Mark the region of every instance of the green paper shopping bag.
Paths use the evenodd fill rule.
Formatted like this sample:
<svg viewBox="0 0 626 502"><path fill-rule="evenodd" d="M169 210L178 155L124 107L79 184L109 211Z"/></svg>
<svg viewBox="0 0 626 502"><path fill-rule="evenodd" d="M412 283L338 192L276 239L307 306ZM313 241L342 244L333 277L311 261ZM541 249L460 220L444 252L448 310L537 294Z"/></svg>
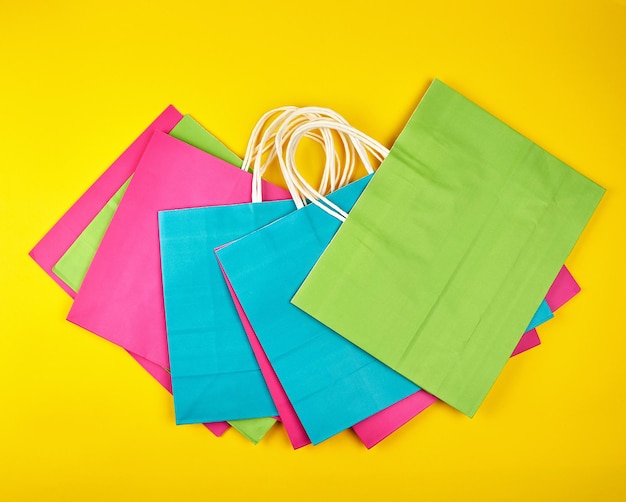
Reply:
<svg viewBox="0 0 626 502"><path fill-rule="evenodd" d="M517 343L522 332L601 199L604 190L439 81L434 81L373 179L291 302L420 386L471 417L475 413Z"/></svg>

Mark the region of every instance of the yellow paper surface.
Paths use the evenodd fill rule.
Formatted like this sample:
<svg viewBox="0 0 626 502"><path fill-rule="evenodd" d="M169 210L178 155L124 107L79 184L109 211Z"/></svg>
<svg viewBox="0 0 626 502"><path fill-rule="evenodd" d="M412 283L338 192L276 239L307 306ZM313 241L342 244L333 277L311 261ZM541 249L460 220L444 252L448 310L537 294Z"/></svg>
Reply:
<svg viewBox="0 0 626 502"><path fill-rule="evenodd" d="M626 204L625 136L626 96L626 7L622 1L589 1L340 2L324 0L294 8L293 2L168 2L161 0L93 4L62 0L54 3L7 3L0 18L3 111L0 129L3 180L0 184L0 277L3 362L0 366L3 412L0 416L0 500L295 500L348 500L413 499L418 479L424 500L616 500L625 499L626 403L621 397L626 379L623 299ZM64 321L71 300L26 254L53 223L169 102L198 119L241 156L251 129L261 114L274 106L314 104L333 107L361 129L390 147L433 77L440 78L471 99L487 104L496 116L608 190L606 196L567 263L584 290L540 330L542 347L511 360L473 421L438 403L368 453L349 431L317 447L294 452L279 425L255 448L233 431L217 439L200 426L174 427L171 397L120 349Z"/></svg>

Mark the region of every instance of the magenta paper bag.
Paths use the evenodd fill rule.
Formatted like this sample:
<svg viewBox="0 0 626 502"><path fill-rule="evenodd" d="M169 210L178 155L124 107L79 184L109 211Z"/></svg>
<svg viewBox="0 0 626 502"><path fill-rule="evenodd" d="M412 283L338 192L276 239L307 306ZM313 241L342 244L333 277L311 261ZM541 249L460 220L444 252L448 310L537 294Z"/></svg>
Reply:
<svg viewBox="0 0 626 502"><path fill-rule="evenodd" d="M556 279L550 288L546 296L546 300L550 308L553 312L561 307L581 291L581 289L568 269L564 265L559 272Z"/></svg>
<svg viewBox="0 0 626 502"><path fill-rule="evenodd" d="M416 416L438 400L438 399L425 391L420 390L388 408L377 413L359 423L355 424L352 428L359 438L368 449L373 447Z"/></svg>
<svg viewBox="0 0 626 502"><path fill-rule="evenodd" d="M96 254L68 316L69 320L163 367L169 367L166 336L160 263L157 211L200 206L251 202L251 175L229 164L162 133L155 133L149 143L126 193ZM263 189L266 200L289 199L288 192L265 182Z"/></svg>
<svg viewBox="0 0 626 502"><path fill-rule="evenodd" d="M54 266L80 234L133 173L152 135L156 131L167 133L182 119L183 115L170 104L146 129L113 163L46 234L29 253L35 262L74 299L76 292L62 281L52 270Z"/></svg>
<svg viewBox="0 0 626 502"><path fill-rule="evenodd" d="M134 172L139 161L152 135L156 131L167 133L179 123L183 116L170 104L131 144L43 237L29 254L38 265L73 299L77 293L53 272L53 267L93 219ZM171 393L171 379L169 373L162 367L136 354L128 353L154 378L167 390ZM226 422L205 424L215 435L220 436L229 426Z"/></svg>
<svg viewBox="0 0 626 502"><path fill-rule="evenodd" d="M524 333L524 334L516 346L511 356L512 357L517 355L539 345L541 343L536 329L532 329Z"/></svg>

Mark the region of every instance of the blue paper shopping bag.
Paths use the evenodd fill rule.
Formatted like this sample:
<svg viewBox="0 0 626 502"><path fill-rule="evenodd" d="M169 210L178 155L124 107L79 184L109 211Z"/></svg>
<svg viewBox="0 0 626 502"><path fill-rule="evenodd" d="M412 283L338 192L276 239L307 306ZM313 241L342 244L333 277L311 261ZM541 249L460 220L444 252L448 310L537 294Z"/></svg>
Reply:
<svg viewBox="0 0 626 502"><path fill-rule="evenodd" d="M161 267L168 348L177 423L203 422L217 415L229 420L263 416L270 407L276 413L265 380L229 292L213 251L217 247L249 233L287 214L303 203L296 188L303 184L286 180L292 190L293 201L263 202L261 177L266 168L277 157L282 169L288 170L294 162L280 142L290 140L299 127L321 121L335 125L342 120L331 110L314 107L283 107L264 114L253 130L242 167L254 167L250 188L252 203L162 211L159 215L159 235L161 254ZM321 142L325 149L334 153L325 164L320 190L343 183L338 176L354 164L349 155L343 168L337 165L333 140L328 131L313 132L306 130L301 135Z"/></svg>
<svg viewBox="0 0 626 502"><path fill-rule="evenodd" d="M253 328L307 433L314 445L382 410L419 390L417 386L373 358L292 305L289 300L327 245L339 226L339 221L314 205L308 205L261 229L218 250L217 255ZM368 176L341 189L328 196L329 200L346 211L352 206L372 176Z"/></svg>
<svg viewBox="0 0 626 502"><path fill-rule="evenodd" d="M165 211L159 212L159 227L166 322L176 419L178 423L193 423L209 421L218 416L225 418L251 418L250 413L256 411L259 415L276 414L258 365L234 306L214 253L214 248L247 234L293 211L295 207L291 200Z"/></svg>

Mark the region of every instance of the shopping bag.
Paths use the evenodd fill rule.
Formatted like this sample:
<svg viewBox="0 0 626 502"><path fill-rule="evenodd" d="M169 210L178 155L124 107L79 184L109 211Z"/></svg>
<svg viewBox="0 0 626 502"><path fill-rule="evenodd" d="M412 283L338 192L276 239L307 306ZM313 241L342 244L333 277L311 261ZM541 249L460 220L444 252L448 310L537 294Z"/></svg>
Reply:
<svg viewBox="0 0 626 502"><path fill-rule="evenodd" d="M402 400L354 425L352 429L367 448L370 449L379 443L437 401L438 399L425 391L421 390L414 393Z"/></svg>
<svg viewBox="0 0 626 502"><path fill-rule="evenodd" d="M107 228L128 185L129 179L116 193L83 231L56 264L53 268L53 272L62 279L76 291L79 287ZM242 161L237 156L193 119L188 115L183 117L169 133L172 136L211 154L240 168ZM231 425L249 440L255 444L259 442L274 424L275 420L271 418L259 418L234 421ZM139 363L145 368L168 390L172 393L170 373L161 367L142 358ZM226 423L210 424L211 428L226 428Z"/></svg>
<svg viewBox="0 0 626 502"><path fill-rule="evenodd" d="M238 167L241 167L242 161L224 145L189 116L185 116L170 132L170 136L174 137L198 148ZM243 419L230 422L232 426L254 444L258 443L275 423L274 418L258 418L254 419ZM96 248L102 238L103 232L102 232L97 243ZM64 257L68 256L73 248L70 248ZM168 372L168 377L171 385L171 380ZM93 259L93 252L90 258ZM89 247L94 248L93 244Z"/></svg>
<svg viewBox="0 0 626 502"><path fill-rule="evenodd" d="M169 132L169 134L236 165L241 165L241 160L189 116L182 116L174 107L169 106L131 145L105 172L79 200L54 226L35 247L29 255L73 298L86 272L124 192L149 139L153 131ZM240 421L235 424L235 428L253 442L258 442L270 426L265 418L251 421ZM169 372L159 365L135 354L129 353L137 362L167 390L171 392L171 380ZM217 435L221 435L229 426L226 422L204 424ZM111 199L107 195L117 188Z"/></svg>
<svg viewBox="0 0 626 502"><path fill-rule="evenodd" d="M326 439L418 391L419 387L377 361L290 304L289 300L338 227L340 222L312 203L263 228L219 249L216 253L238 299L311 442L317 444ZM327 195L330 201L347 210L354 203L369 180L369 176Z"/></svg>
<svg viewBox="0 0 626 502"><path fill-rule="evenodd" d="M366 418L415 392L418 388L290 305L288 299L297 286L303 267L306 274L307 261L313 263L308 255L312 254L330 238L336 229L337 222L313 204L295 212L262 229L218 250L217 255L248 318L291 403L311 440L315 444ZM367 177L335 192L327 197L334 202L342 201L346 207L357 198L369 178ZM257 260L240 260L246 256L257 256ZM349 364L349 368L344 368L344 362Z"/></svg>
<svg viewBox="0 0 626 502"><path fill-rule="evenodd" d="M159 229L165 313L176 420L178 424L209 422L223 419L250 418L241 415L255 411L253 404L259 397L267 395L267 388L258 364L235 309L215 257L214 248L240 237L287 214L296 208L291 200L282 201L239 204L159 212ZM266 408L261 406L260 413L267 413Z"/></svg>
<svg viewBox="0 0 626 502"><path fill-rule="evenodd" d="M68 316L69 320L164 367L169 367L166 338L159 251L157 211L211 204L241 203L250 200L250 174L192 147L165 134L155 133L147 147L128 188L96 254ZM266 389L259 385L259 392L248 405L257 409L243 416L231 419L273 416L276 410ZM269 184L263 184L267 199L288 198L288 192ZM262 379L257 368L260 384Z"/></svg>
<svg viewBox="0 0 626 502"><path fill-rule="evenodd" d="M362 197L292 300L294 304L381 361L469 416L473 416L517 343L520 335L603 195L605 191L439 81L434 81Z"/></svg>

